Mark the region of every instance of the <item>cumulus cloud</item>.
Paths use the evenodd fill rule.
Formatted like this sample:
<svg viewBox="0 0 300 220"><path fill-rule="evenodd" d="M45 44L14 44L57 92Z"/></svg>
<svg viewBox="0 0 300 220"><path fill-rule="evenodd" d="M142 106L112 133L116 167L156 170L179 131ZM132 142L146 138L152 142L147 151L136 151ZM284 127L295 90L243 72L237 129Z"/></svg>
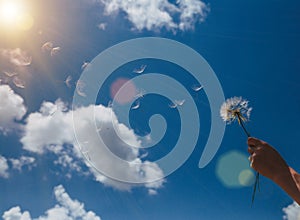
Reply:
<svg viewBox="0 0 300 220"><path fill-rule="evenodd" d="M26 109L24 105L24 101L22 97L18 95L7 85L0 85L0 116L1 114L0 121L0 130L5 131L9 130L13 126L15 125L15 120L20 120L25 115L26 111Z"/></svg>
<svg viewBox="0 0 300 220"><path fill-rule="evenodd" d="M7 161L8 160L4 157L0 155L0 177L8 178L7 177L9 176L8 171L9 167Z"/></svg>
<svg viewBox="0 0 300 220"><path fill-rule="evenodd" d="M295 202L294 202L288 206L282 209L284 210L282 211L286 214L283 217L283 219L290 220L299 220L300 218L300 206Z"/></svg>
<svg viewBox="0 0 300 220"><path fill-rule="evenodd" d="M5 220L31 220L30 212L26 211L22 213L21 210L19 206L15 206L17 207L14 207L7 211L5 211L2 217Z"/></svg>
<svg viewBox="0 0 300 220"><path fill-rule="evenodd" d="M34 219L37 220L58 220L56 219L65 220L81 219L84 220L100 220L100 217L96 215L93 211L86 211L83 204L77 200L73 200L65 190L65 188L61 184L53 189L57 203L54 207L47 210L44 215ZM5 211L2 217L5 220L33 220L29 212L28 211L22 212L20 207L18 206L12 208L7 211Z"/></svg>
<svg viewBox="0 0 300 220"><path fill-rule="evenodd" d="M130 190L134 185L122 182L117 180L131 180L128 182L143 183L146 188L154 190L161 187L163 183L163 172L157 164L149 161L142 161L137 147L141 147L141 143L137 138L133 131L129 129L124 125L120 123L111 108L100 105L95 106L93 105L78 108L72 111L62 111L60 106L65 106L60 100L55 103L46 102L42 104L39 112L32 113L28 116L24 130L24 136L20 139L25 150L39 154L43 154L49 152L55 153L58 157L54 164L60 165L69 169L80 173L84 172L82 168L82 160L95 180L107 185L122 190ZM96 171L94 167L98 168L113 176L116 180L105 176ZM129 162L120 163L117 157ZM74 122L76 122L76 136L74 132ZM99 133L104 141L99 142ZM100 127L96 130L94 126L95 124ZM110 153L113 153L116 157L112 157ZM72 146L71 149L66 146ZM51 114L52 113L55 109L55 113ZM85 160L82 159L84 155ZM151 180L158 180L154 182Z"/></svg>
<svg viewBox="0 0 300 220"><path fill-rule="evenodd" d="M195 24L198 22L202 22L205 18L209 9L208 5L200 0L179 0L175 3L172 3L167 0L96 0L103 4L105 8L105 14L110 15L115 14L121 11L121 12L126 14L126 18L133 24L134 28L140 31L144 29L151 30L155 30L159 29L164 28L171 30L175 30L179 29L183 31L189 29L193 29Z"/></svg>

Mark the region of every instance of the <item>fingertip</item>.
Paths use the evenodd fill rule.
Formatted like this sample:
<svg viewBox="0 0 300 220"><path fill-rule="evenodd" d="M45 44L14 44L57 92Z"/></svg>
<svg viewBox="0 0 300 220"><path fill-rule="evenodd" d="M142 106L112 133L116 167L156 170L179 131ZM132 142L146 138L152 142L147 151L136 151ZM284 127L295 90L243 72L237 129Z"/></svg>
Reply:
<svg viewBox="0 0 300 220"><path fill-rule="evenodd" d="M249 137L247 141L248 145L254 145L254 146L259 143L261 142L261 140L257 138L253 137Z"/></svg>
<svg viewBox="0 0 300 220"><path fill-rule="evenodd" d="M252 140L256 141L260 139L253 137L252 137L248 137L248 141L250 140L254 141Z"/></svg>

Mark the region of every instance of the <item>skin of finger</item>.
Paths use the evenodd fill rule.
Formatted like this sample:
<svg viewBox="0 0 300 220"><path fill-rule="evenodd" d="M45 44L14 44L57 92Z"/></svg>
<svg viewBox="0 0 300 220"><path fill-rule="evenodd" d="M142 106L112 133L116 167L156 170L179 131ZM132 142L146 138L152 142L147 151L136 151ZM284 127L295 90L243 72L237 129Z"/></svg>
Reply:
<svg viewBox="0 0 300 220"><path fill-rule="evenodd" d="M277 151L269 145L268 144L261 148L256 150L252 155L252 165L253 169L254 169L263 175L271 179L275 178L277 175L281 175L287 171L287 164Z"/></svg>
<svg viewBox="0 0 300 220"><path fill-rule="evenodd" d="M264 142L259 139L253 137L249 137L247 140L247 144L250 146L253 146L262 145Z"/></svg>
<svg viewBox="0 0 300 220"><path fill-rule="evenodd" d="M247 150L248 150L248 152L250 155L254 153L254 148L249 146Z"/></svg>

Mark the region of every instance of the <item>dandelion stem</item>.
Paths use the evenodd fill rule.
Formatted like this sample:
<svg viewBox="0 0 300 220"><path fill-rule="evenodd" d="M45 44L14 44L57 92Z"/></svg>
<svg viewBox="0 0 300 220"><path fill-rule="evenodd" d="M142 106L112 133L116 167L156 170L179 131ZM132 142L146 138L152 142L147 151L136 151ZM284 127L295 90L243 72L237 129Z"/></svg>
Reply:
<svg viewBox="0 0 300 220"><path fill-rule="evenodd" d="M252 198L251 205L252 207L254 200L257 187L260 192L259 181L259 174L260 173L256 172L256 177L254 185L253 193L252 194Z"/></svg>
<svg viewBox="0 0 300 220"><path fill-rule="evenodd" d="M246 130L244 123L240 115L239 114L237 115L239 120L240 124L247 136L248 137L250 137L250 133Z"/></svg>
<svg viewBox="0 0 300 220"><path fill-rule="evenodd" d="M257 188L258 188L259 192L260 191L259 182L259 174L260 173L256 172L256 176L253 190L252 196L251 207L253 204L254 200ZM246 130L244 123L240 115L238 113L237 118L238 116L238 121L241 123L239 123L243 129L247 136L247 137L251 137L250 133Z"/></svg>

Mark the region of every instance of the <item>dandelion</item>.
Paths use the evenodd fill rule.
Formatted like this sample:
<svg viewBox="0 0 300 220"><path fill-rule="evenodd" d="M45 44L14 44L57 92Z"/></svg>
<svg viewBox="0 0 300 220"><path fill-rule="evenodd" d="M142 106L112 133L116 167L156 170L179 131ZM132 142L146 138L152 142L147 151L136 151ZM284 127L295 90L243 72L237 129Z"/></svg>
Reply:
<svg viewBox="0 0 300 220"><path fill-rule="evenodd" d="M252 136L250 134L245 127L245 122L249 121L250 115L252 108L248 106L249 102L241 97L234 97L226 100L222 105L220 111L220 115L223 120L228 124L230 124L233 122L237 120L239 124L240 125L247 136L248 137ZM253 203L257 187L258 186L259 188L259 173L256 173L256 178L254 186L254 188L252 196L252 205Z"/></svg>

